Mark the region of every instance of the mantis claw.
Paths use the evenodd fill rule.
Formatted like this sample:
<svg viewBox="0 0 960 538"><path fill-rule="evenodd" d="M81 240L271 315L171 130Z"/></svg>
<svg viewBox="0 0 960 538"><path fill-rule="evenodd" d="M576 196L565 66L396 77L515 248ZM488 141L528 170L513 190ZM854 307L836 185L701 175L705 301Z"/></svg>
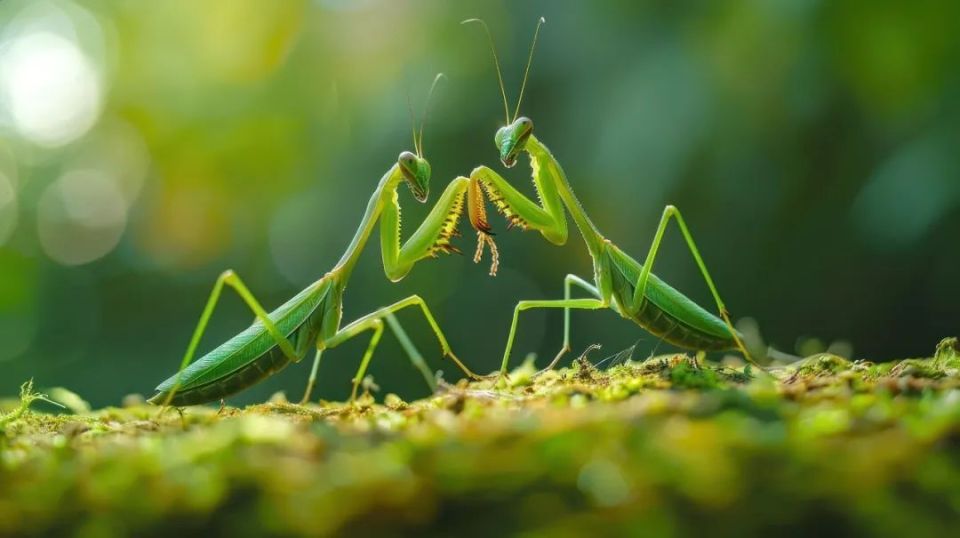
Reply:
<svg viewBox="0 0 960 538"><path fill-rule="evenodd" d="M489 274L491 276L496 276L499 265L499 251L492 236L482 231L478 230L477 235L477 248L474 255L473 262L478 263L481 261L485 246L489 246L491 253L491 264Z"/></svg>

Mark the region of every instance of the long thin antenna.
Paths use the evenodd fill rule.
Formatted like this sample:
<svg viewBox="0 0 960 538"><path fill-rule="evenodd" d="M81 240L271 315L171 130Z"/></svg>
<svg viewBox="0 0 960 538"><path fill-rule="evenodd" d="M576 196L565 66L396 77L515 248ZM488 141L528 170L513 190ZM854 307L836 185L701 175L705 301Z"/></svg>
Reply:
<svg viewBox="0 0 960 538"><path fill-rule="evenodd" d="M531 46L525 71L514 115L513 120L508 119L508 123L510 123L518 117L520 108L530 68L532 63L532 59L534 51L541 25L546 22L544 17L540 17L536 27L535 32Z"/></svg>
<svg viewBox="0 0 960 538"><path fill-rule="evenodd" d="M422 159L423 143L423 130L428 117L429 107L434 90L441 79L447 77L442 73L438 73L435 77L428 93L421 120L419 136L419 155Z"/></svg>
<svg viewBox="0 0 960 538"><path fill-rule="evenodd" d="M421 156L421 152L418 143L416 127L416 122L410 98L409 92L408 90L406 95L409 114L410 115L412 135L415 153L419 156Z"/></svg>
<svg viewBox="0 0 960 538"><path fill-rule="evenodd" d="M505 88L498 58L492 36L486 23L482 19L475 18L462 21L461 24L476 22L481 24L486 32L493 56L496 68L500 88L502 93L506 122L510 123L509 107L505 91Z"/></svg>

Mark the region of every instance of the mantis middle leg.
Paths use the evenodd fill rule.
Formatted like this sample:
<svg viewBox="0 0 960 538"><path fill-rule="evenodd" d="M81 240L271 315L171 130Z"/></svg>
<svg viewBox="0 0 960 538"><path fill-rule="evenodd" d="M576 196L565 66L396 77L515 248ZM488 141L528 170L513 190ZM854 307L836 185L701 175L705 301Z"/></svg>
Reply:
<svg viewBox="0 0 960 538"><path fill-rule="evenodd" d="M417 295L412 295L393 304L377 310L358 319L339 330L334 336L320 343L318 347L327 348L333 348L367 330L373 330L374 332L367 350L361 360L360 366L353 380L353 386L351 396L351 401L355 399L359 387L380 338L383 328L383 319L387 318L389 323L390 318L394 312L410 306L419 306L441 345L443 355L450 358L468 375L475 378L480 378L471 371L453 354L446 338L423 299ZM416 365L416 359L410 358ZM404 338L400 338L402 346ZM400 334L406 335L401 329ZM400 327L398 322L395 327Z"/></svg>
<svg viewBox="0 0 960 538"><path fill-rule="evenodd" d="M564 279L564 300L571 300L571 285L575 285L583 289L598 299L602 299L601 294L597 287L576 275L572 274L567 274ZM564 307L564 329L563 346L549 365L542 369L540 373L554 368L563 356L565 354L571 350L570 339L570 307Z"/></svg>
<svg viewBox="0 0 960 538"><path fill-rule="evenodd" d="M394 315L391 313L387 313L384 318L414 366L420 371L431 391L436 391L436 381L434 375L430 370L425 361L422 355L413 343ZM301 405L308 403L315 384L323 348L318 347L303 398L301 400Z"/></svg>
<svg viewBox="0 0 960 538"><path fill-rule="evenodd" d="M671 218L675 218L687 245L716 303L721 317L727 326L740 351L750 363L756 364L744 345L730 319L726 308L706 267L691 235L679 210L674 205L666 205L646 258L634 292L633 303L633 308L639 310L646 298L646 289L656 256L667 226Z"/></svg>
<svg viewBox="0 0 960 538"><path fill-rule="evenodd" d="M607 305L601 300L597 299L565 299L561 300L528 300L520 301L515 308L511 326L501 366L500 375L506 374L510 353L512 349L519 317L520 311L536 308L563 308L569 311L569 309L582 309L593 310L606 308Z"/></svg>

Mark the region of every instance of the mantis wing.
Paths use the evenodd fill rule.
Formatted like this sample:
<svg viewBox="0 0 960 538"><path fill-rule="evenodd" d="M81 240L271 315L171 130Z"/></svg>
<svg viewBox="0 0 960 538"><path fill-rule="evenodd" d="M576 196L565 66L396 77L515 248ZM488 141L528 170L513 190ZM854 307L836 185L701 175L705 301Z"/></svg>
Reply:
<svg viewBox="0 0 960 538"><path fill-rule="evenodd" d="M261 321L256 321L248 328L192 363L180 373L172 376L158 385L156 390L162 393L167 391L179 384L177 391L188 390L219 381L248 366L276 346L276 341L265 329ZM326 279L322 279L307 288L269 314L269 318L274 322L283 335L289 337L306 323L314 312L321 306L332 288L332 282ZM315 338L320 326L319 320L310 320L311 330L300 333L295 343L297 356L302 358Z"/></svg>

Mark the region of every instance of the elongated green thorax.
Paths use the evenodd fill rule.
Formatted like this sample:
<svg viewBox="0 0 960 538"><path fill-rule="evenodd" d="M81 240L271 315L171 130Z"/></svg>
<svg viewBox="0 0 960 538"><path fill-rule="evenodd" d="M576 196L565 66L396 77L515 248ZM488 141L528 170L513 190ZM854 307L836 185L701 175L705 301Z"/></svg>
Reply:
<svg viewBox="0 0 960 538"><path fill-rule="evenodd" d="M580 202L572 190L564 172L547 147L542 144L531 132L527 138L523 149L530 155L534 177L541 173L552 179L550 187L542 186L546 188L555 188L578 228L591 254L595 258L600 254L604 238L585 212Z"/></svg>
<svg viewBox="0 0 960 538"><path fill-rule="evenodd" d="M348 278L365 246L386 204L404 177L399 164L395 164L382 177L370 198L360 224L353 238L341 258L331 272L338 272L344 280Z"/></svg>

